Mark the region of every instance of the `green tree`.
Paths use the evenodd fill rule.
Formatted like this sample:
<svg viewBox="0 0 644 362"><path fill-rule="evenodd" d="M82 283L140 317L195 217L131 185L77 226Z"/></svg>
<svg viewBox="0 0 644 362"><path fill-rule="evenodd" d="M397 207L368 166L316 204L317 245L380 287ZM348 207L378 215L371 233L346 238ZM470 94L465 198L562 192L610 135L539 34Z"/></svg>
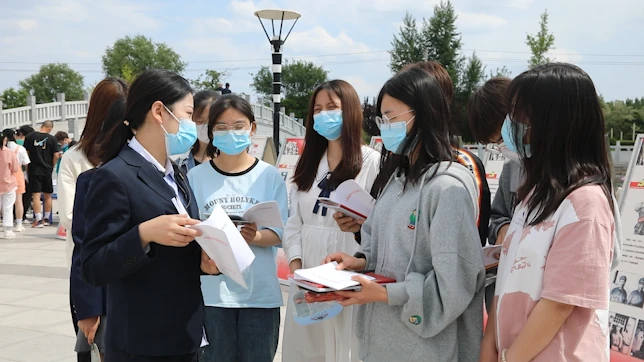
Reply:
<svg viewBox="0 0 644 362"><path fill-rule="evenodd" d="M191 80L191 83L195 90L206 90L204 89L216 90L222 82L222 78L229 76L226 72L219 72L215 70L206 70L204 74L200 75L196 80Z"/></svg>
<svg viewBox="0 0 644 362"><path fill-rule="evenodd" d="M435 60L442 64L448 71L455 85L459 86L460 80L460 76L466 63L465 57L461 55L462 42L460 33L457 31L456 24L457 16L451 1L444 2L442 0L440 4L435 6L433 16L428 20L423 19L422 40L422 44L428 56L428 59Z"/></svg>
<svg viewBox="0 0 644 362"><path fill-rule="evenodd" d="M27 100L28 94L25 90L21 89L8 88L0 95L0 99L3 103L3 108L8 109L22 107L27 105Z"/></svg>
<svg viewBox="0 0 644 362"><path fill-rule="evenodd" d="M549 33L548 24L548 13L546 9L541 15L540 20L540 29L538 33L534 35L527 34L526 39L526 43L530 48L532 55L528 62L530 69L540 65L548 63L551 61L546 55L550 50L554 48L554 44L555 38L553 34Z"/></svg>
<svg viewBox="0 0 644 362"><path fill-rule="evenodd" d="M106 76L115 77L119 77L130 83L137 76L147 69L156 68L169 70L178 73L182 73L185 69L186 63L182 62L180 55L164 43L153 43L152 40L142 35L138 35L134 37L127 36L116 41L112 47L108 47L102 58L103 70Z"/></svg>
<svg viewBox="0 0 644 362"><path fill-rule="evenodd" d="M497 67L495 71L490 70L489 77L490 78L501 77L505 77L510 78L511 76L511 71L505 66L501 67L503 68L499 68Z"/></svg>
<svg viewBox="0 0 644 362"><path fill-rule="evenodd" d="M20 82L20 86L22 90L35 96L38 103L46 103L56 101L57 93L65 93L67 101L83 100L83 93L84 79L82 75L70 68L67 64L54 63L41 66L38 73L31 76Z"/></svg>
<svg viewBox="0 0 644 362"><path fill-rule="evenodd" d="M614 138L618 139L621 133L623 132L624 136L632 135L632 131L633 123L635 123L637 128L642 128L643 124L641 114L637 110L626 105L626 103L622 101L614 101L610 102L606 102L604 108L604 113L606 128L609 133L612 128Z"/></svg>
<svg viewBox="0 0 644 362"><path fill-rule="evenodd" d="M305 119L308 112L308 108L309 100L313 92L318 85L328 80L328 71L308 61L298 60L293 62L286 61L282 69L282 94L283 98L281 103L286 109L288 113L294 112L297 118ZM272 97L273 92L272 84L273 78L272 73L268 67L264 66L256 73L252 74L253 80L251 87L259 94L267 98Z"/></svg>
<svg viewBox="0 0 644 362"><path fill-rule="evenodd" d="M389 52L391 56L391 60L390 67L393 72L397 72L407 64L424 60L423 47L421 35L417 27L415 20L410 13L406 13L398 36L394 35L394 38L391 44L393 49Z"/></svg>

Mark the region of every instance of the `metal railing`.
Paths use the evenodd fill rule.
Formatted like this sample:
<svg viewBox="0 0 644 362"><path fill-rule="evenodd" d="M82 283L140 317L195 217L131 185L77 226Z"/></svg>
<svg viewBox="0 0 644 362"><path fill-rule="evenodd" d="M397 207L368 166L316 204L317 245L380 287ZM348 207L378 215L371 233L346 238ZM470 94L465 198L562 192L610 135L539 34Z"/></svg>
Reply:
<svg viewBox="0 0 644 362"><path fill-rule="evenodd" d="M2 129L9 128L17 128L24 125L32 125L35 129L37 125L47 120L55 121L59 121L84 119L87 114L89 103L89 95L86 95L87 100L79 101L65 101L65 94L59 94L57 102L41 104L36 104L35 97L30 96L28 100L29 106L2 110L2 104L0 100L0 118ZM290 116L286 115L283 107L280 113L280 130L290 136L304 136L305 132L305 126L293 118L293 114ZM256 120L260 124L268 127L272 127L273 121L273 111L272 107L262 104L264 102L256 103L250 102L250 96L245 95L245 99L252 105Z"/></svg>

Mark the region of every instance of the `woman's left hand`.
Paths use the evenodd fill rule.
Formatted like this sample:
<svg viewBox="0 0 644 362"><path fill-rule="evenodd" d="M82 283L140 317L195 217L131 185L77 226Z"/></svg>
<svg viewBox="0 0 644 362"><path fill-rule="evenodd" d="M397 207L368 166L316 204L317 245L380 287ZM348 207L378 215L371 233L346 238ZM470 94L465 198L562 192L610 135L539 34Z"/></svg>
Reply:
<svg viewBox="0 0 644 362"><path fill-rule="evenodd" d="M212 275L216 275L221 273L220 272L217 266L214 261L210 258L204 250L202 250L201 259L201 269L204 273Z"/></svg>
<svg viewBox="0 0 644 362"><path fill-rule="evenodd" d="M344 306L348 306L356 304L364 304L376 302L381 302L388 303L388 295L385 287L362 276L354 276L352 279L361 283L361 291L340 291L334 292L338 295L347 298L346 300L337 302Z"/></svg>
<svg viewBox="0 0 644 362"><path fill-rule="evenodd" d="M258 232L257 225L253 223L249 224L244 224L242 227L240 232L248 244L251 244L260 240L258 239L261 238L261 234Z"/></svg>

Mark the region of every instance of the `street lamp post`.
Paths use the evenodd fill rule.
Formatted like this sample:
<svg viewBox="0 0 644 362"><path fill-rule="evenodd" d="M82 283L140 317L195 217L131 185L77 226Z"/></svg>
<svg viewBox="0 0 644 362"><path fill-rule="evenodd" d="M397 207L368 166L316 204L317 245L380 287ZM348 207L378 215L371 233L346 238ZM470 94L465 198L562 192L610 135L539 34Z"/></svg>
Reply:
<svg viewBox="0 0 644 362"><path fill-rule="evenodd" d="M257 11L254 14L258 19L272 47L272 61L273 83L273 101L274 105L273 124L273 136L276 152L280 153L280 140L279 136L280 130L280 121L281 79L282 57L281 49L301 15L295 11L270 9ZM286 36L282 40L282 32L284 21L294 20L292 25ZM270 20L271 22L273 37L269 36L262 19ZM279 21L279 33L275 33L275 21Z"/></svg>

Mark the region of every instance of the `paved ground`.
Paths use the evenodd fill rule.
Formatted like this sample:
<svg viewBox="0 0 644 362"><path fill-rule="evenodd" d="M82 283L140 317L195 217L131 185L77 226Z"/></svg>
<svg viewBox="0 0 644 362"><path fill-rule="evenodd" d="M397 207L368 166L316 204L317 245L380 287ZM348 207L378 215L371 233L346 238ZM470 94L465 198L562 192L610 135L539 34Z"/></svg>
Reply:
<svg viewBox="0 0 644 362"><path fill-rule="evenodd" d="M69 276L65 248L65 241L55 238L56 228L32 229L28 226L26 232L17 234L16 240L0 240L0 362L76 362L73 350L75 339L69 309ZM281 361L280 345L275 361ZM282 307L282 318L285 311Z"/></svg>

